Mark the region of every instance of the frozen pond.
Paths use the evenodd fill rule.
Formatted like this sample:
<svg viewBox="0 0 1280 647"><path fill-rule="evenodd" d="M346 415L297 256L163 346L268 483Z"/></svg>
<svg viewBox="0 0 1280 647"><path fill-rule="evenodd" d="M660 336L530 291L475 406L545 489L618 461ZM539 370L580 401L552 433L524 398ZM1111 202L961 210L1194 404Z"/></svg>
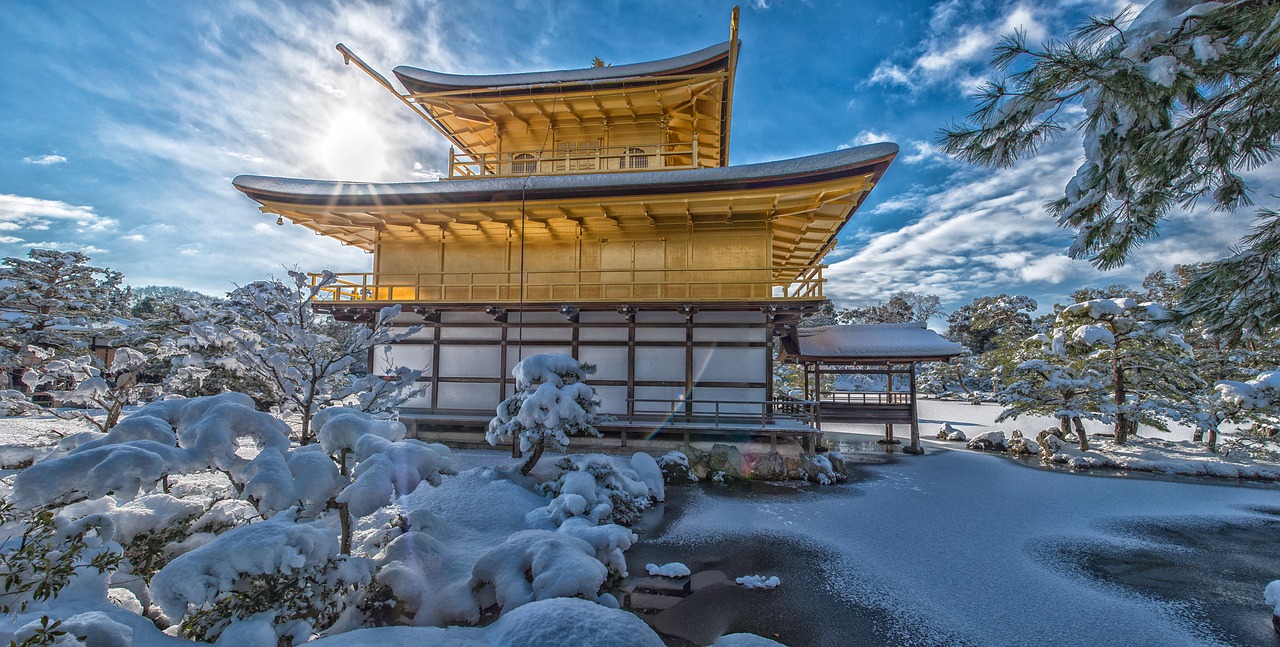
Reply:
<svg viewBox="0 0 1280 647"><path fill-rule="evenodd" d="M1270 487L1239 487L1206 481L1097 478L1031 469L998 457L969 452L936 450L923 457L906 457L887 465L860 467L852 482L836 487L700 486L669 488L664 522L648 530L627 558L634 574L650 561L682 561L695 570L722 570L729 579L750 574L779 575L781 587L766 591L727 586L707 588L650 620L676 628L694 644L711 634L750 630L793 646L877 644L1068 645L1131 644L1190 645L1241 644L1278 645L1261 592L1268 581L1280 578L1280 491Z"/></svg>

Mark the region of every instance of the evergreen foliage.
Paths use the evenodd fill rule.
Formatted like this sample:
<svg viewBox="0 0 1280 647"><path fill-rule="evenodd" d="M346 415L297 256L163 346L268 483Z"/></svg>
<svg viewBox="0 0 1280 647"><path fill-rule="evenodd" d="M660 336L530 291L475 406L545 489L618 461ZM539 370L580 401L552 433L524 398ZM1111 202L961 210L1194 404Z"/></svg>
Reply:
<svg viewBox="0 0 1280 647"><path fill-rule="evenodd" d="M1233 210L1253 202L1244 172L1272 161L1280 148L1280 68L1280 4L1252 0L1200 3L1190 0L1156 0L1138 15L1090 19L1065 40L1032 47L1021 32L1004 39L991 62L1003 76L981 88L978 107L965 122L944 129L940 142L946 152L973 163L1003 167L1035 152L1041 144L1074 126L1083 132L1085 161L1065 189L1063 197L1047 205L1061 226L1077 231L1069 254L1106 269L1123 265L1143 242L1156 238L1161 220L1176 206L1189 209L1202 202L1217 210ZM1274 211L1262 209L1254 230L1231 255L1202 269L1188 287L1182 311L1202 317L1218 335L1264 336L1280 322L1275 275L1280 247L1280 224Z"/></svg>

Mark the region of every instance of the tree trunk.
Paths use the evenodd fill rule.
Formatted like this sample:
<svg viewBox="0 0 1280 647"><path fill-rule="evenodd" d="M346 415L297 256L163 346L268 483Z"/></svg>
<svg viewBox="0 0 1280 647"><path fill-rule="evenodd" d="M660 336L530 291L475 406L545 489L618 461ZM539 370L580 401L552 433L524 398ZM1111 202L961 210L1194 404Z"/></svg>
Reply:
<svg viewBox="0 0 1280 647"><path fill-rule="evenodd" d="M1115 444L1124 445L1131 430L1129 416L1121 410L1125 404L1127 395L1123 369L1119 360L1117 347L1113 352L1112 364L1113 368L1113 401L1118 409L1113 429Z"/></svg>
<svg viewBox="0 0 1280 647"><path fill-rule="evenodd" d="M341 526L340 551L342 555L350 555L351 533L351 523L350 514L347 503L343 502L337 504Z"/></svg>
<svg viewBox="0 0 1280 647"><path fill-rule="evenodd" d="M959 385L966 395L972 397L973 395L971 391L967 387L964 382L964 379L961 373L961 369L958 364L954 366L957 379Z"/></svg>
<svg viewBox="0 0 1280 647"><path fill-rule="evenodd" d="M522 475L528 475L539 460L544 450L544 443L540 440L535 444L529 457L522 466L520 471Z"/></svg>
<svg viewBox="0 0 1280 647"><path fill-rule="evenodd" d="M1071 419L1078 437L1079 445L1079 449L1082 451L1089 451L1088 436L1081 420L1078 416Z"/></svg>
<svg viewBox="0 0 1280 647"><path fill-rule="evenodd" d="M1071 433L1070 421L1070 417L1065 415L1059 417L1059 427L1064 439Z"/></svg>
<svg viewBox="0 0 1280 647"><path fill-rule="evenodd" d="M1192 442L1203 442L1204 433L1203 429L1197 426L1193 433Z"/></svg>
<svg viewBox="0 0 1280 647"><path fill-rule="evenodd" d="M1217 429L1210 429L1208 435L1207 445L1211 452L1216 452Z"/></svg>

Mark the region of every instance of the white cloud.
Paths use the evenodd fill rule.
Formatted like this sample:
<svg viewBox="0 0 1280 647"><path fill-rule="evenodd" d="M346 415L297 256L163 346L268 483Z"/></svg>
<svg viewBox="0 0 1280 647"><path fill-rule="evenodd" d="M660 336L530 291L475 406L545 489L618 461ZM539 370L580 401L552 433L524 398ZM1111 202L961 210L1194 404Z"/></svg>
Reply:
<svg viewBox="0 0 1280 647"><path fill-rule="evenodd" d="M28 156L23 158L23 162L30 164L44 166L65 163L68 161L66 157L54 154L48 154L37 156Z"/></svg>
<svg viewBox="0 0 1280 647"><path fill-rule="evenodd" d="M15 244L23 242L23 239L17 237L9 236L0 236L0 244Z"/></svg>
<svg viewBox="0 0 1280 647"><path fill-rule="evenodd" d="M1232 214L1202 210L1172 213L1162 224L1162 237L1139 248L1124 268L1103 273L1084 260L1072 260L1065 255L1073 233L1058 228L1043 204L1059 196L1079 163L1080 140L1073 136L1045 146L1042 153L1008 169L962 168L937 187L916 187L889 198L871 213L904 213L904 219L923 214L896 229L868 236L864 231L841 242L856 250L845 259L832 263L826 272L828 296L845 304L862 304L882 300L895 291L910 289L934 293L955 304L978 294L1013 292L1060 299L1074 286L1125 283L1137 286L1148 272L1177 264L1210 260L1224 255L1246 230L1250 220L1248 212Z"/></svg>
<svg viewBox="0 0 1280 647"><path fill-rule="evenodd" d="M145 236L141 234L130 234L121 236L121 240L133 242L143 243L147 240Z"/></svg>
<svg viewBox="0 0 1280 647"><path fill-rule="evenodd" d="M107 250L95 246L71 242L59 241L45 241L43 242L27 243L25 247L36 249L49 249L63 251L78 251L89 255L105 253Z"/></svg>
<svg viewBox="0 0 1280 647"><path fill-rule="evenodd" d="M994 16L980 16L970 0L949 0L934 6L928 29L919 46L909 52L911 60L885 59L875 68L866 83L870 85L898 86L913 89L937 85L951 85L969 92L981 78L972 71L974 67L985 66L1000 38L1017 30L1023 31L1032 43L1044 40L1049 30L1044 20L1058 14L1054 7L1037 7L1024 3L1015 5Z"/></svg>
<svg viewBox="0 0 1280 647"><path fill-rule="evenodd" d="M0 194L0 230L15 231L20 229L35 230L48 230L52 221L61 221L73 223L79 232L101 232L111 229L117 224L115 220L97 214L92 206L73 205L66 202L8 194Z"/></svg>

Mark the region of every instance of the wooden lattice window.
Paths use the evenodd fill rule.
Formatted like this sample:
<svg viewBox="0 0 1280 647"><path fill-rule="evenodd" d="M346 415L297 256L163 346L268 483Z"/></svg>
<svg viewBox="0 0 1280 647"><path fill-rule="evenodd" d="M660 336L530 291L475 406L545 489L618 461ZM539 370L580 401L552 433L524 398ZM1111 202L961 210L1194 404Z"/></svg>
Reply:
<svg viewBox="0 0 1280 647"><path fill-rule="evenodd" d="M635 147L628 147L625 152L626 160L626 167L630 169L637 169L648 168L649 164L649 159L646 152L643 148Z"/></svg>
<svg viewBox="0 0 1280 647"><path fill-rule="evenodd" d="M537 172L537 162L535 156L529 153L521 153L514 156L511 167L513 174L531 174Z"/></svg>

